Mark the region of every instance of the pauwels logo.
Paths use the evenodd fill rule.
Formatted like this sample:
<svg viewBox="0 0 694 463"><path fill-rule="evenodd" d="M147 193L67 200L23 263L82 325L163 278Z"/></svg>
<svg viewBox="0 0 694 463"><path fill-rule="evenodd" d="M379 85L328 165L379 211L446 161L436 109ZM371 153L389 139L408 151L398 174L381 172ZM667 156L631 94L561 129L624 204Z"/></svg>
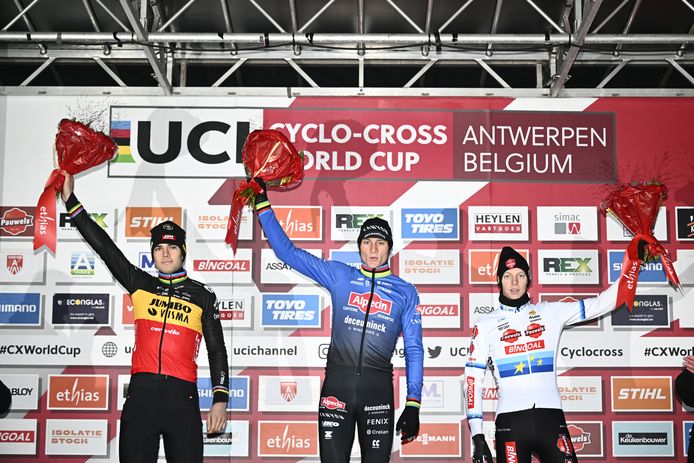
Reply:
<svg viewBox="0 0 694 463"><path fill-rule="evenodd" d="M0 237L16 237L33 236L34 232L34 223L35 207L0 207Z"/></svg>
<svg viewBox="0 0 694 463"><path fill-rule="evenodd" d="M48 394L48 410L108 410L108 397L109 375L49 375Z"/></svg>
<svg viewBox="0 0 694 463"><path fill-rule="evenodd" d="M382 298L376 293L374 293L369 312L369 314L373 314L382 313L386 315L391 315L392 301ZM366 313L369 301L370 292L360 293L351 292L349 297L348 304L359 308L362 313Z"/></svg>

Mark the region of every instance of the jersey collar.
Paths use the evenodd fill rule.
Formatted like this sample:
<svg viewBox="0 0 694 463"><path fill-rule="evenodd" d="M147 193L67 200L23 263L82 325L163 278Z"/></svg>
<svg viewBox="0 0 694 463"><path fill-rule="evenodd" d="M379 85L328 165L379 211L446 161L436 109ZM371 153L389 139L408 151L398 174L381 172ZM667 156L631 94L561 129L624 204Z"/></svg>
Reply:
<svg viewBox="0 0 694 463"><path fill-rule="evenodd" d="M517 313L525 310L525 309L528 304L527 303L519 307L515 307L509 306L502 304L499 305L500 310L505 312L512 313Z"/></svg>
<svg viewBox="0 0 694 463"><path fill-rule="evenodd" d="M188 278L187 273L185 269L182 269L176 272L170 274L166 274L159 271L158 277L159 281L166 284L176 284L182 282Z"/></svg>
<svg viewBox="0 0 694 463"><path fill-rule="evenodd" d="M386 277L392 274L389 264L385 262L385 264L377 268L373 274L375 278L379 278ZM362 263L360 269L361 273L367 277L371 277L373 269L367 266Z"/></svg>

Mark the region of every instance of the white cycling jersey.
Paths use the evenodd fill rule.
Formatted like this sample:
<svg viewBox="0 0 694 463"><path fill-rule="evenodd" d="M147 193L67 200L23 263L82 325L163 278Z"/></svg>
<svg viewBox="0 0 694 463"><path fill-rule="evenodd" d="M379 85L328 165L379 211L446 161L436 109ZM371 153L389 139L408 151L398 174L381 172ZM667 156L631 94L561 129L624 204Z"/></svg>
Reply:
<svg viewBox="0 0 694 463"><path fill-rule="evenodd" d="M619 280L596 297L574 302L544 302L536 304L528 303L518 308L502 305L496 310L479 318L473 330L468 360L465 369L465 382L467 417L472 435L482 433L483 413L482 409L483 383L486 368L490 365L498 390L499 399L496 414L528 409L533 407L562 409L561 400L556 381L556 365L557 351L563 327L598 317L613 310L615 306Z"/></svg>

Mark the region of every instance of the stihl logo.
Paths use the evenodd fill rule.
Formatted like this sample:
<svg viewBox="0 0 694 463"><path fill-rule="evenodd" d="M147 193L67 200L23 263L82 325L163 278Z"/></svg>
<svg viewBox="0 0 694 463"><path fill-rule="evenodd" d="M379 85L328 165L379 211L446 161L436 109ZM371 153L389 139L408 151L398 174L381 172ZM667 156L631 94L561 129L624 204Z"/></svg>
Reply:
<svg viewBox="0 0 694 463"><path fill-rule="evenodd" d="M380 312L385 314L390 315L393 302L382 298L374 292L369 311L370 314L375 314ZM354 292L351 292L349 298L348 304L359 308L361 312L366 313L369 301L370 293L366 293L358 294Z"/></svg>
<svg viewBox="0 0 694 463"><path fill-rule="evenodd" d="M613 411L672 411L672 378L668 377L618 377L614 376L611 378L612 384L612 405Z"/></svg>
<svg viewBox="0 0 694 463"><path fill-rule="evenodd" d="M471 377L466 378L467 395L467 406L468 410L474 409L475 395L475 379Z"/></svg>
<svg viewBox="0 0 694 463"><path fill-rule="evenodd" d="M169 220L179 224L182 224L182 208L178 207L126 207L126 217L125 236L128 238L150 238L150 229L163 222Z"/></svg>
<svg viewBox="0 0 694 463"><path fill-rule="evenodd" d="M668 398L663 392L662 388L623 388L619 390L618 397L621 400L663 400Z"/></svg>
<svg viewBox="0 0 694 463"><path fill-rule="evenodd" d="M213 271L215 272L220 271L245 272L250 272L250 260L209 260L194 260L194 271Z"/></svg>
<svg viewBox="0 0 694 463"><path fill-rule="evenodd" d="M333 396L329 396L327 397L322 397L321 400L320 405L331 410L345 410L345 403L339 400Z"/></svg>

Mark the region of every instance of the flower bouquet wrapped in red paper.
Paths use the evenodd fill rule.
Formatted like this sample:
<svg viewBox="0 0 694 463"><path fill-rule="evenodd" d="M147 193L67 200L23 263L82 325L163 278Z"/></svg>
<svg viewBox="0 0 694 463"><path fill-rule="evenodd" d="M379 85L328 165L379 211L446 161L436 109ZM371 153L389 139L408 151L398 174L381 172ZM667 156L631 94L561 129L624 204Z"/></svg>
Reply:
<svg viewBox="0 0 694 463"><path fill-rule="evenodd" d="M632 311L637 281L642 261L639 257L639 244L642 239L647 243L643 260L660 259L667 277L673 286L680 288L680 283L668 253L662 245L653 235L653 230L658 212L663 200L667 198L668 191L665 185L655 182L635 182L630 184L619 185L601 204L601 210L606 213L610 212L635 236L627 247L622 264L622 278L619 285L616 308L626 304L630 312Z"/></svg>
<svg viewBox="0 0 694 463"><path fill-rule="evenodd" d="M62 190L64 181L63 170L74 175L113 159L117 152L117 145L111 138L104 134L96 131L84 124L72 120L62 119L59 124L55 142L57 158L57 168L52 171L46 183L37 205L37 220L34 236L34 250L38 249L45 245L54 253L56 246L56 226L55 222L56 210L56 197Z"/></svg>
<svg viewBox="0 0 694 463"><path fill-rule="evenodd" d="M242 159L249 181L243 180L235 191L232 200L228 229L225 242L231 245L233 252L236 253L242 207L247 204L253 204L256 194L261 191L260 185L252 179L257 177L262 179L269 188L271 186L284 191L300 184L304 177L303 156L296 149L284 134L276 130L255 130L247 137L242 150Z"/></svg>

